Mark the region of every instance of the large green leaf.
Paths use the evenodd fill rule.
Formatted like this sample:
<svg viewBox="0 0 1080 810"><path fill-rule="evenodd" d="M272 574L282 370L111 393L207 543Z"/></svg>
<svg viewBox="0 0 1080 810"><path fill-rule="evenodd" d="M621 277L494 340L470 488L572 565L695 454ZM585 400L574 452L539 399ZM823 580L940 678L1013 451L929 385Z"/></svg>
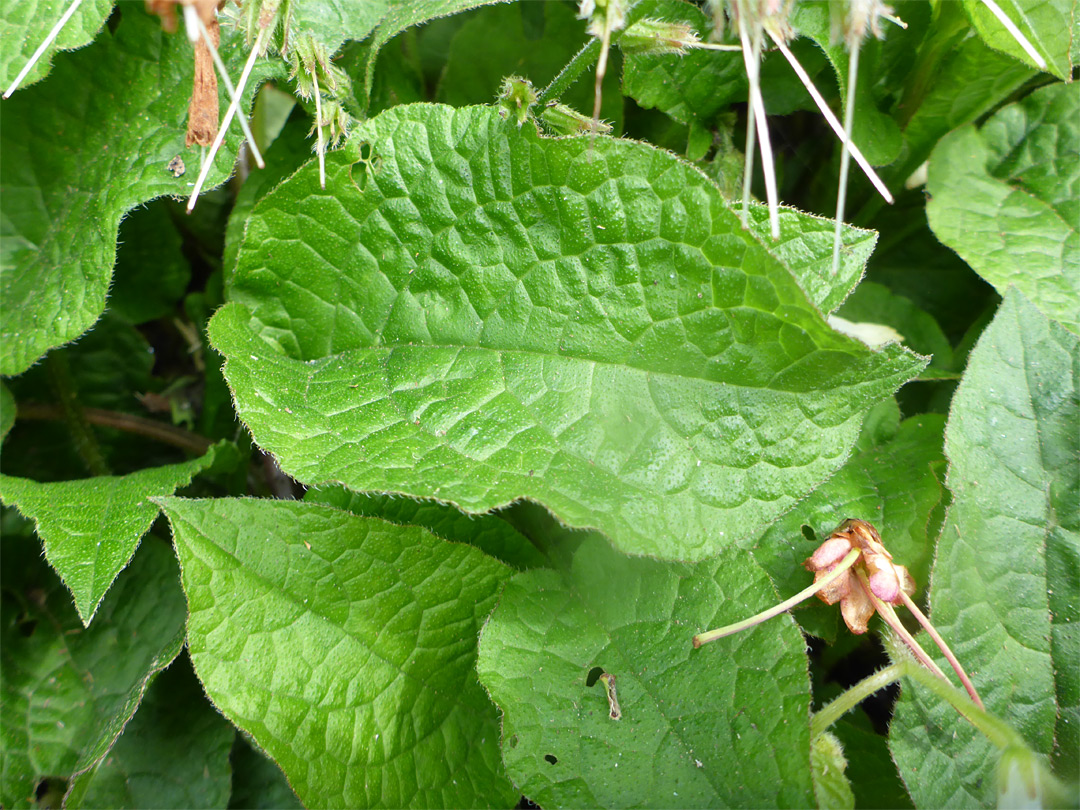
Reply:
<svg viewBox="0 0 1080 810"><path fill-rule="evenodd" d="M546 565L546 558L525 537L506 521L493 514L471 516L440 502L395 497L385 494L352 492L340 485L309 490L305 495L304 501L333 506L360 515L380 518L396 524L419 526L446 540L470 544L515 568L522 569Z"/></svg>
<svg viewBox="0 0 1080 810"><path fill-rule="evenodd" d="M0 295L4 302L1 335L0 374L20 374L49 349L71 341L92 325L104 309L115 257L118 225L125 212L141 202L165 194L187 196L199 164L199 147L184 148L188 101L192 87L193 63L191 43L182 35L164 35L157 18L148 16L139 4L128 3L115 32L105 29L91 48L58 57L49 80L4 102L4 126L0 131L3 159L0 169ZM213 186L229 175L241 135L234 126L207 181ZM246 57L239 34L223 29L221 51L234 77ZM245 97L271 71L269 59L257 65ZM184 177L176 178L166 167L178 155L190 169Z"/></svg>
<svg viewBox="0 0 1080 810"><path fill-rule="evenodd" d="M346 40L362 40L372 32L393 4L393 0L364 0L360 2L353 0L303 0L289 3L289 38L297 40L308 35L331 55L335 54Z"/></svg>
<svg viewBox="0 0 1080 810"><path fill-rule="evenodd" d="M217 456L230 446L222 442L203 456L184 463L142 470L125 476L102 476L71 481L44 483L0 474L0 498L6 504L16 506L23 515L32 519L44 546L45 555L69 589L84 625L89 625L110 586L131 559L141 539L159 514L159 507L149 500L152 496L169 494L189 483L194 475L211 467Z"/></svg>
<svg viewBox="0 0 1080 810"><path fill-rule="evenodd" d="M952 130L975 121L1003 102L1022 85L1036 75L1034 70L988 47L977 37L970 37L952 48L946 49L936 76L937 80L925 88L925 96L905 100L906 106L914 106L915 110L905 110L909 119L904 130L904 146L898 163L889 169L898 187L927 159L938 140Z"/></svg>
<svg viewBox="0 0 1080 810"><path fill-rule="evenodd" d="M943 138L931 156L928 185L932 197L927 206L930 224L939 239L954 250L1002 293L1013 284L1044 312L1074 332L1080 332L1080 151L1080 84L1046 86L1000 111L980 129L968 125Z"/></svg>
<svg viewBox="0 0 1080 810"><path fill-rule="evenodd" d="M931 619L966 666L989 711L1012 723L1036 752L1048 755L1057 747L1060 762L1075 773L1077 758L1077 569L1080 550L1080 472L1078 468L1080 409L1080 339L1045 317L1016 291L1009 291L994 321L981 336L953 402L946 442L950 466L948 481L954 497L939 543L932 580ZM994 806L996 795L994 748L950 707L915 688L904 692L892 725L892 749L902 777L919 807Z"/></svg>
<svg viewBox="0 0 1080 810"><path fill-rule="evenodd" d="M804 641L788 617L694 650L691 641L694 633L746 617L777 599L764 574L743 552L732 550L695 566L622 556L595 534L580 547L568 572L541 570L516 575L506 586L498 607L482 633L477 672L503 713L503 757L511 777L527 797L545 807L798 807L812 804L808 723L809 688ZM621 719L613 719L606 688L595 667L612 676Z"/></svg>
<svg viewBox="0 0 1080 810"><path fill-rule="evenodd" d="M313 504L277 501L160 499L173 527L189 607L188 646L197 672L214 704L278 762L306 807L452 807L511 806L518 798L498 763L498 717L475 677L476 637L510 569L469 546L446 542L417 527L404 527Z"/></svg>
<svg viewBox="0 0 1080 810"><path fill-rule="evenodd" d="M1080 55L1080 19L1076 0L997 0L1000 7L1047 62L1049 71L1061 79L1068 81ZM1015 38L981 0L964 0L964 6L981 38L990 46L1034 66L1034 62Z"/></svg>
<svg viewBox="0 0 1080 810"><path fill-rule="evenodd" d="M211 321L211 340L223 354L240 415L285 471L307 484L338 480L354 490L394 491L456 503L467 512L483 512L523 497L540 500L570 525L600 528L626 551L687 559L708 556L731 541L760 531L839 466L855 439L863 412L920 369L924 361L893 345L877 353L830 330L784 264L741 224L712 183L684 162L642 144L608 139L541 139L530 125L519 129L490 109L417 105L392 109L364 125L351 145L329 160L326 194L309 166L263 198L251 217L228 304Z"/></svg>
<svg viewBox="0 0 1080 810"><path fill-rule="evenodd" d="M0 89L6 91L19 73L56 24L75 0L24 0L19 2L4 3L0 10L0 40L6 45L0 52ZM83 47L91 41L103 25L113 7L115 0L82 0L46 51L20 84L21 89L47 76L51 67L52 59L56 52Z"/></svg>
<svg viewBox="0 0 1080 810"><path fill-rule="evenodd" d="M186 657L181 657L153 683L139 709L106 757L92 769L74 778L65 801L65 808L151 808L184 810L188 808L223 808L228 802L231 784L230 750L237 733L207 701Z"/></svg>
<svg viewBox="0 0 1080 810"><path fill-rule="evenodd" d="M708 125L717 113L727 108L732 102L745 100L748 88L742 56L737 52L721 52L706 50L693 50L685 54L629 54L625 56L623 76L623 93L644 107L659 109L680 123ZM686 23L705 40L713 26L702 10L682 0L664 0L656 5L654 16L667 21Z"/></svg>
<svg viewBox="0 0 1080 810"><path fill-rule="evenodd" d="M5 808L30 807L39 782L44 778L65 779L95 766L107 753L130 719L152 679L178 655L184 643L185 606L175 557L164 542L145 543L101 607L93 627L84 628L59 580L41 561L37 544L5 535L3 546L3 620L0 629L0 758L3 764L0 799Z"/></svg>

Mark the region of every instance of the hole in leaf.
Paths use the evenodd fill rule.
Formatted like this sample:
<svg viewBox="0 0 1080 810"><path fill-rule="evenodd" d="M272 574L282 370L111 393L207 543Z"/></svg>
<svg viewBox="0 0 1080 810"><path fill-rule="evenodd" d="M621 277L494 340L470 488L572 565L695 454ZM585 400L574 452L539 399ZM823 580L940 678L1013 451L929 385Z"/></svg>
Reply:
<svg viewBox="0 0 1080 810"><path fill-rule="evenodd" d="M603 667L597 666L591 669L588 674L586 680L586 686L590 688L594 686L598 681L600 677L605 671Z"/></svg>
<svg viewBox="0 0 1080 810"><path fill-rule="evenodd" d="M37 808L58 808L62 806L63 798L67 790L67 780L57 777L50 776L41 778L36 787L34 792Z"/></svg>
<svg viewBox="0 0 1080 810"><path fill-rule="evenodd" d="M801 527L801 532L806 539L807 540L813 543L817 542L816 538L816 534L814 530L811 526L807 524L803 524Z"/></svg>
<svg viewBox="0 0 1080 810"><path fill-rule="evenodd" d="M548 754L543 757L548 763L553 765L557 764L558 760L556 756L552 754Z"/></svg>
<svg viewBox="0 0 1080 810"><path fill-rule="evenodd" d="M34 632L38 623L36 619L23 618L18 621L18 629L21 635L27 638L33 635Z"/></svg>

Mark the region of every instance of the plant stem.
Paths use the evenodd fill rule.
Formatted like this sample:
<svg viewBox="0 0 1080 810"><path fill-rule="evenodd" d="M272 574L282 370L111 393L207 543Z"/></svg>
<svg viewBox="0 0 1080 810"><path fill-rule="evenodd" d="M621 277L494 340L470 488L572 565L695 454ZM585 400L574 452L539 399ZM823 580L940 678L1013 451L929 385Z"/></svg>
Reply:
<svg viewBox="0 0 1080 810"><path fill-rule="evenodd" d="M1027 744L1021 735L1006 723L978 706L966 695L951 684L936 677L912 659L902 658L891 665L870 676L847 690L814 715L811 722L811 735L812 739L826 730L842 716L852 709L868 696L903 677L914 680L948 703L999 749L1017 746L1027 749Z"/></svg>
<svg viewBox="0 0 1080 810"><path fill-rule="evenodd" d="M871 589L866 575L862 570L856 570L856 576L877 611L884 621L892 628L924 666L940 678L948 682L948 678L900 621L891 605L878 598Z"/></svg>
<svg viewBox="0 0 1080 810"><path fill-rule="evenodd" d="M541 107L549 101L558 100L562 95L577 79L581 74L595 63L600 56L601 42L594 37L580 49L577 53L539 94L537 102ZM652 3L638 2L627 13L625 27L619 31L611 33L610 44L615 44L624 32L643 17Z"/></svg>
<svg viewBox="0 0 1080 810"><path fill-rule="evenodd" d="M855 104L859 56L861 49L857 41L849 50L849 71L846 104L844 115L844 137L842 147L834 235L832 266L832 275L837 275L840 264L840 252L842 240L843 219L845 210L852 140L852 132Z"/></svg>
<svg viewBox="0 0 1080 810"><path fill-rule="evenodd" d="M82 413L87 423L104 427L108 427L139 435L172 445L197 455L203 455L213 443L204 437L174 426L142 417L97 408L83 408ZM66 415L64 409L59 406L31 403L18 403L17 408L17 419L50 420L65 420Z"/></svg>
<svg viewBox="0 0 1080 810"><path fill-rule="evenodd" d="M858 558L861 553L859 549L852 549L829 574L788 599L748 619L694 636L693 641L694 648L698 648L704 644L759 624L787 610L826 587L848 571Z"/></svg>
<svg viewBox="0 0 1080 810"><path fill-rule="evenodd" d="M981 709L986 709L973 684L962 666L945 641L911 598L901 590L901 596L905 605L916 618L937 645L951 665L974 703Z"/></svg>
<svg viewBox="0 0 1080 810"><path fill-rule="evenodd" d="M70 433L77 453L92 476L108 476L110 471L100 447L90 427L86 412L78 398L78 389L72 376L67 356L62 350L49 353L46 360L50 382L60 403L56 410L58 419L64 421Z"/></svg>
<svg viewBox="0 0 1080 810"><path fill-rule="evenodd" d="M892 664L865 678L846 690L819 711L813 715L811 722L811 739L815 738L832 726L841 717L871 695L895 682L905 673L903 662Z"/></svg>

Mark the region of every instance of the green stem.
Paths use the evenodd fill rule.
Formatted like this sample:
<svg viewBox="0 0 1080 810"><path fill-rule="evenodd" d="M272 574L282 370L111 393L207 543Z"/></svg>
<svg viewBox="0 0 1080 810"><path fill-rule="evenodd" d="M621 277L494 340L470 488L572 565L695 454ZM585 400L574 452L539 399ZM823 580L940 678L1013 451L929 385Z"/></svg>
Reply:
<svg viewBox="0 0 1080 810"><path fill-rule="evenodd" d="M172 445L197 455L203 455L213 443L204 437L175 426L138 416L95 408L82 408L82 414L88 424L112 428L139 435ZM17 408L17 419L55 420L63 420L67 417L64 409L58 406L30 403L18 403Z"/></svg>
<svg viewBox="0 0 1080 810"><path fill-rule="evenodd" d="M848 571L861 554L860 549L852 549L829 574L788 599L748 619L694 636L693 641L694 648L698 648L704 644L723 637L734 634L763 622L789 609L809 597L822 590Z"/></svg>
<svg viewBox="0 0 1080 810"><path fill-rule="evenodd" d="M954 686L938 677L911 658L904 657L847 690L814 715L811 722L811 739L819 735L868 696L903 677L907 677L915 681L949 704L989 740L996 747L1002 750L1015 746L1027 750L1028 746L1022 736L1002 720L979 708L969 697Z"/></svg>
<svg viewBox="0 0 1080 810"><path fill-rule="evenodd" d="M538 96L538 106L543 107L547 102L557 100L577 80L579 76L599 59L601 51L600 39L591 38ZM626 15L626 25L619 31L611 33L609 45L616 44L622 33L645 16L647 12L654 4L650 2L637 2Z"/></svg>
<svg viewBox="0 0 1080 810"><path fill-rule="evenodd" d="M92 476L102 476L109 475L110 471L100 447L94 435L84 409L79 399L77 386L72 376L66 353L62 350L51 352L47 355L46 362L50 381L60 404L60 416L67 426L77 453Z"/></svg>

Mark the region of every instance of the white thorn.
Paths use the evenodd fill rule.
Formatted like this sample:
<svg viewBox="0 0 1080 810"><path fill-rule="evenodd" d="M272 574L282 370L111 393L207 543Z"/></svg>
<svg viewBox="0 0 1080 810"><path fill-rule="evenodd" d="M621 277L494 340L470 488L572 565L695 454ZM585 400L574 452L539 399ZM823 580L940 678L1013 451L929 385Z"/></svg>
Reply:
<svg viewBox="0 0 1080 810"><path fill-rule="evenodd" d="M750 199L754 161L754 152L756 148L756 127L755 116L748 110L746 141L745 146L743 186L741 219L744 227L749 227L749 215ZM740 38L744 45L747 41L741 14L738 21ZM745 61L748 51L744 51L744 63L747 67L748 81L752 81L750 74L749 63Z"/></svg>
<svg viewBox="0 0 1080 810"><path fill-rule="evenodd" d="M750 102L757 129L760 130L759 145L766 188L767 203L769 208L770 230L773 239L778 239L780 235L777 192L775 177L775 171L763 100L760 91L759 71L760 63L761 35L760 31L755 32L753 46L749 41L744 24L740 16L740 37L742 41L742 52L750 84Z"/></svg>
<svg viewBox="0 0 1080 810"><path fill-rule="evenodd" d="M219 149L223 141L228 127L239 106L241 95L256 61L268 38L274 26L267 26L258 36L243 70L238 85L237 93L228 109L210 150L208 158L204 163L187 205L187 212L190 213L194 207L200 192Z"/></svg>
<svg viewBox="0 0 1080 810"><path fill-rule="evenodd" d="M994 0L981 0L1003 25L1023 49L1032 59L1040 69L1046 70L1048 66L1044 58L1035 49L1032 44Z"/></svg>
<svg viewBox="0 0 1080 810"><path fill-rule="evenodd" d="M848 85L845 112L844 131L845 135L842 148L836 217L834 232L832 267L831 272L834 277L839 272L843 222L850 160L851 132L853 124L859 55L860 51L859 43L855 42L850 45Z"/></svg>
<svg viewBox="0 0 1080 810"><path fill-rule="evenodd" d="M842 142L846 139L843 127L804 69L782 39L770 30L770 36L783 54L817 105L819 109L837 136ZM851 142L850 147L852 155L877 190L888 203L892 204L894 200L888 189L872 167L855 144Z"/></svg>
<svg viewBox="0 0 1080 810"><path fill-rule="evenodd" d="M229 95L231 101L238 103L236 92L217 49L211 39L205 25L193 6L184 6L185 23L189 21L189 17L193 17L197 30L205 42L212 56L216 68ZM252 150L252 155L259 169L265 168L265 164L245 116L241 116L239 120L243 133Z"/></svg>
<svg viewBox="0 0 1080 810"><path fill-rule="evenodd" d="M3 94L4 99L9 98L19 86L22 81L52 43L77 9L81 3L81 0L72 0L71 4L36 50L12 83Z"/></svg>
<svg viewBox="0 0 1080 810"><path fill-rule="evenodd" d="M323 143L321 93L318 82L317 67L312 72L316 109L316 120L317 150L319 162L320 186L325 191L325 155Z"/></svg>

